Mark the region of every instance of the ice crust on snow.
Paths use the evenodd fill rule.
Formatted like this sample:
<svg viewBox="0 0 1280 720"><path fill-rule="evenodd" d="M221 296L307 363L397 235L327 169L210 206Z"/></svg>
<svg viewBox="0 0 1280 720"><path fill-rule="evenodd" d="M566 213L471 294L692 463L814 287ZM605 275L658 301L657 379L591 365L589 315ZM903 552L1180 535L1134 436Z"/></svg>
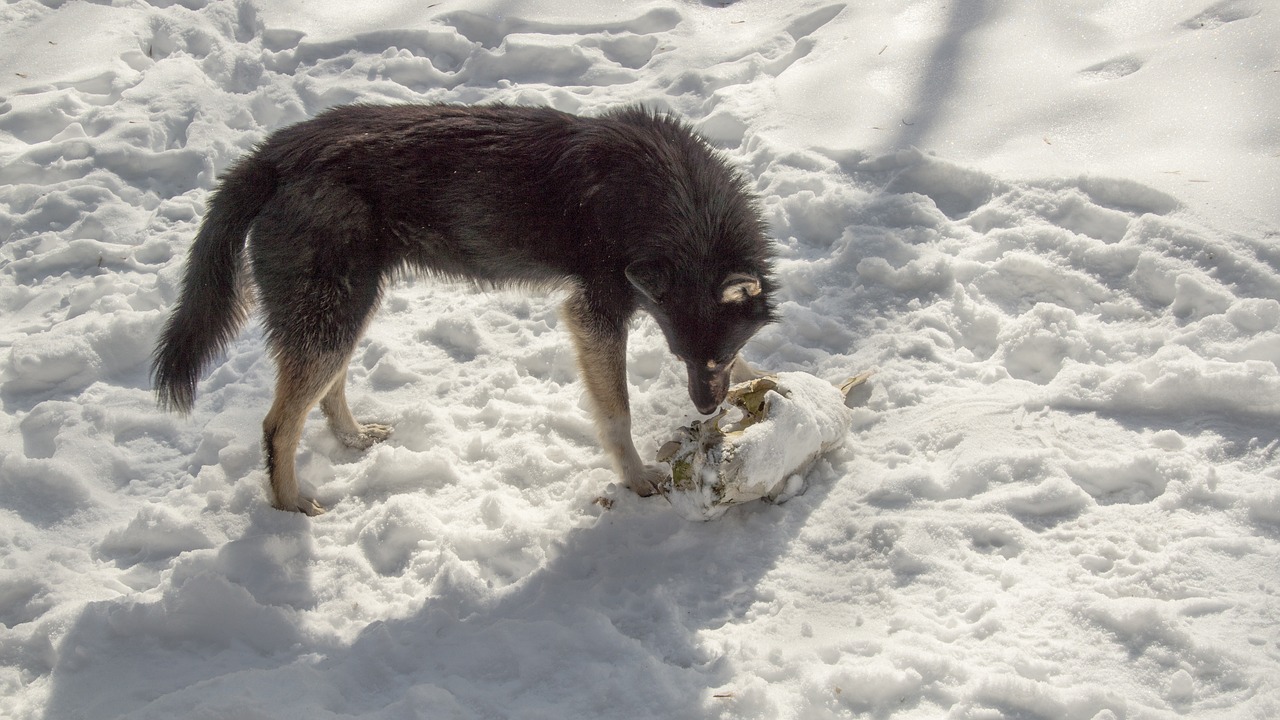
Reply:
<svg viewBox="0 0 1280 720"><path fill-rule="evenodd" d="M1276 74L1280 16L1259 0L1081 4L886 2L712 3L461 0L437 5L274 1L102 4L20 1L0 7L0 546L0 718L255 717L1269 718L1280 715L1276 589L1280 588L1280 224ZM313 522L266 507L259 435L275 375L257 327L246 328L203 380L189 419L158 413L145 375L152 341L175 297L184 258L218 174L274 129L348 102L531 102L587 114L630 101L682 114L749 176L779 245L780 319L746 346L747 360L768 370L844 378L851 368L880 368L855 403L846 442L808 475L809 491L782 506L736 506L714 523L688 524L664 503L621 493L595 440L555 297L425 281L394 282L348 374L356 415L397 426L390 443L356 454L313 421L304 436L298 469L332 512ZM639 318L631 330L628 375L641 454L691 417L684 378L653 322Z"/></svg>

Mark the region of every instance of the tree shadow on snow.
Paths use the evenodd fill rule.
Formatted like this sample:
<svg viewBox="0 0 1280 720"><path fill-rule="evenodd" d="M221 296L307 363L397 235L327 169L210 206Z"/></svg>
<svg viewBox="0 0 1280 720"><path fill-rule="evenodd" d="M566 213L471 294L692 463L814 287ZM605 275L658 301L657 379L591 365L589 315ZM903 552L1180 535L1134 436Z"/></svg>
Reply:
<svg viewBox="0 0 1280 720"><path fill-rule="evenodd" d="M889 148L904 148L917 146L929 140L932 131L938 124L950 96L955 94L959 79L964 69L965 42L968 36L980 28L992 11L990 0L976 0L969 2L955 2L950 4L945 27L924 65L922 79L917 88L914 99L907 105L910 114L900 120L896 136L890 143Z"/></svg>

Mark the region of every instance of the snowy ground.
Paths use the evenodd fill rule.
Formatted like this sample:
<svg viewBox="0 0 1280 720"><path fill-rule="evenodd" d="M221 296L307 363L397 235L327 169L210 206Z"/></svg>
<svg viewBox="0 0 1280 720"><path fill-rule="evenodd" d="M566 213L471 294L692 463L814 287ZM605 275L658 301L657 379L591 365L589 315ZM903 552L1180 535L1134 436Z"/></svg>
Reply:
<svg viewBox="0 0 1280 720"><path fill-rule="evenodd" d="M1266 0L1023 3L1016 0L740 3L447 0L432 3L275 1L65 3L10 0L0 11L0 718L110 718L1264 718L1280 716L1280 354L1280 11ZM192 418L158 413L145 376L149 353L216 174L274 128L352 101L537 102L584 114L634 100L685 115L753 177L781 248L782 318L746 348L756 365L838 379L875 367L847 443L812 472L808 493L780 506L744 506L709 524L686 523L663 501L618 492L593 435L555 299L423 282L397 284L352 363L351 394L357 415L396 423L393 440L364 454L343 449L317 420L305 435L299 468L331 511L313 520L267 507L258 436L274 373L257 329L245 331L203 383ZM630 367L638 444L648 454L691 412L679 367L647 318L634 327Z"/></svg>

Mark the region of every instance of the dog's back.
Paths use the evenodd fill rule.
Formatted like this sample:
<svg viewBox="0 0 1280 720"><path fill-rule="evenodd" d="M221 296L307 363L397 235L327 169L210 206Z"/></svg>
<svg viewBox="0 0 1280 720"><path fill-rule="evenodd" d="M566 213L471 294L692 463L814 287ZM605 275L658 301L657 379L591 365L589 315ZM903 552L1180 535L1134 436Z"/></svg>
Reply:
<svg viewBox="0 0 1280 720"><path fill-rule="evenodd" d="M297 244L297 231L339 229L345 249L355 249L377 263L409 263L418 269L489 281L589 278L611 273L618 279L627 263L645 258L677 261L762 264L768 253L759 219L740 178L699 138L676 120L631 107L596 118L581 118L547 108L500 106L344 106L278 133L262 146L256 157L276 169L282 190L271 213L271 227L296 233L282 240ZM352 232L363 234L369 248L351 248ZM297 228L300 216L318 227Z"/></svg>

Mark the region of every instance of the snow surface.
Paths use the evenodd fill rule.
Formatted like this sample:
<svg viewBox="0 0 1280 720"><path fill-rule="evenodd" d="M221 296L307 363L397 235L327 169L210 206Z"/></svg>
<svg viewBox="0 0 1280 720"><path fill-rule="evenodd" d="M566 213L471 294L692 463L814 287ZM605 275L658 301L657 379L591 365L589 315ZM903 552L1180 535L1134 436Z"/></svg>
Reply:
<svg viewBox="0 0 1280 720"><path fill-rule="evenodd" d="M1072 1L940 0L574 3L567 0L56 2L12 0L0 8L0 586L0 717L62 718L1257 718L1280 717L1280 56L1280 12L1267 0ZM595 441L555 298L423 282L397 283L357 353L349 377L357 415L396 423L393 439L363 454L345 449L315 420L305 435L299 469L331 512L313 520L267 507L258 436L274 373L257 329L246 330L203 382L190 419L157 412L146 376L149 349L175 293L184 255L219 172L272 130L340 102L487 101L542 103L583 114L634 101L687 116L752 177L780 246L781 317L746 348L753 365L837 380L875 366L880 372L857 395L852 436L811 473L809 493L781 506L739 506L714 523L686 523L665 502L620 492ZM680 368L647 318L635 324L629 364L638 443L646 455L691 413Z"/></svg>

